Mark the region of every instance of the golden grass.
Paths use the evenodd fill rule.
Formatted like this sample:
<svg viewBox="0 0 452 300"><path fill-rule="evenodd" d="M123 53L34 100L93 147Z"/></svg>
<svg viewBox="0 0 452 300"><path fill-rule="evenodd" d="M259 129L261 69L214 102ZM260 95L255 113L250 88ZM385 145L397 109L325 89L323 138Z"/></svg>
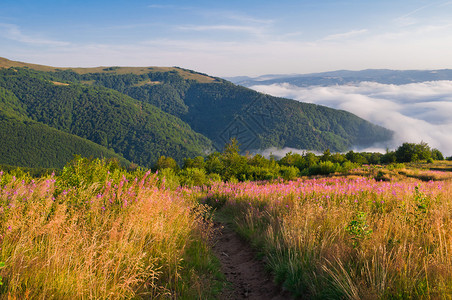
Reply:
<svg viewBox="0 0 452 300"><path fill-rule="evenodd" d="M68 83L64 83L55 81L51 81L54 85L61 86L69 86L69 84Z"/></svg>
<svg viewBox="0 0 452 300"><path fill-rule="evenodd" d="M240 232L261 248L265 254L277 281L296 295L309 298L384 299L398 298L403 299L424 298L449 299L452 294L452 183L450 179L438 182L425 182L414 179L389 183L354 177L354 179L339 178L304 180L297 183L276 183L261 185L248 183L214 188L212 198L228 197L225 208L234 219Z"/></svg>
<svg viewBox="0 0 452 300"><path fill-rule="evenodd" d="M202 219L204 208L172 192L156 188L154 176L129 182L125 178L118 183L107 181L101 189L98 184L63 191L54 199L55 193L59 193L53 178L45 178L29 183L13 180L2 186L0 192L0 227L1 241L0 260L7 264L0 272L4 284L0 287L0 298L17 299L73 299L77 298L108 299L145 297L152 298L176 298L180 295L194 293L191 289L196 285L206 287L194 277L183 278L187 274L196 274L195 270L188 270L185 262L186 250L194 246L207 248L207 240L211 230L210 223Z"/></svg>
<svg viewBox="0 0 452 300"><path fill-rule="evenodd" d="M21 68L27 67L35 70L47 72L51 71L55 71L56 68L48 66L43 65L33 64L15 61L12 61L5 58L0 57L0 68L20 67Z"/></svg>
<svg viewBox="0 0 452 300"><path fill-rule="evenodd" d="M0 68L21 67L21 68L26 67L39 71L50 72L54 72L58 70L71 70L79 74L98 73L128 74L135 74L140 75L145 74L151 72L169 72L174 71L178 73L185 79L189 79L194 80L201 83L207 83L214 82L215 78L205 75L179 68L173 67L104 67L106 66L83 68L70 68L66 67L62 68L48 66L21 62L8 60L8 59L0 57Z"/></svg>
<svg viewBox="0 0 452 300"><path fill-rule="evenodd" d="M145 80L138 83L134 85L134 86L138 87L148 85L157 85L162 83L158 81L152 81L149 79L147 80Z"/></svg>

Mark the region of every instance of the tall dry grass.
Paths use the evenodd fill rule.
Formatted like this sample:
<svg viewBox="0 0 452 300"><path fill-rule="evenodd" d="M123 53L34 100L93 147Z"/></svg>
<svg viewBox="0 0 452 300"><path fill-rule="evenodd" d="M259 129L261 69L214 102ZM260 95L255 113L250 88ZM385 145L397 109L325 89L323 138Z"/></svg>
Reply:
<svg viewBox="0 0 452 300"><path fill-rule="evenodd" d="M449 299L452 294L452 181L424 182L412 179L402 182L380 182L356 176L352 178L337 178L302 180L293 182L224 184L212 187L206 199L210 203L225 201L223 212L235 220L238 230L264 253L277 281L296 295L309 298L386 299L432 298L437 299Z"/></svg>
<svg viewBox="0 0 452 300"><path fill-rule="evenodd" d="M163 298L197 298L210 288L208 278L211 259L207 242L211 229L211 222L205 219L206 208L175 193L158 187L156 176L147 173L131 179L129 174L109 173L106 168L104 181L86 180L71 188L66 188L64 183L53 177L42 178L35 181L28 178L18 179L6 174L0 175L0 259L6 265L0 271L3 283L0 287L0 297L11 299L74 299ZM100 163L97 167L97 172L106 167ZM197 255L206 258L201 262Z"/></svg>

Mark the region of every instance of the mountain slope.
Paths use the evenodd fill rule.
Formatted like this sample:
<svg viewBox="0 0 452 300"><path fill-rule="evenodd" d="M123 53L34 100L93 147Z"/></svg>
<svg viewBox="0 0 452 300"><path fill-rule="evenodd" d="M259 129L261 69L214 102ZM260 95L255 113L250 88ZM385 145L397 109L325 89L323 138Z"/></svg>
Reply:
<svg viewBox="0 0 452 300"><path fill-rule="evenodd" d="M124 164L131 164L126 160L114 152L92 142L70 134L59 131L44 124L32 121L20 121L16 119L5 118L0 113L0 139L2 143L0 147L0 164L4 164L25 167L56 168L61 168L77 154L81 154L86 157L104 158L115 158Z"/></svg>
<svg viewBox="0 0 452 300"><path fill-rule="evenodd" d="M345 151L355 146L369 146L375 143L389 140L393 134L384 128L374 125L347 112L335 110L326 107L265 95L218 78L206 83L185 78L175 71L162 73L158 72L143 74L115 74L95 73L79 74L68 70L51 73L58 78L112 88L138 100L152 104L184 120L196 131L201 133L213 141L218 151L233 137L237 137L243 150L252 150L270 147L289 147L322 151L328 148L333 151Z"/></svg>
<svg viewBox="0 0 452 300"><path fill-rule="evenodd" d="M0 73L0 86L12 92L19 100L28 117L59 130L90 140L113 150L127 159L144 166L150 166L162 155L168 155L180 161L185 157L199 155L211 148L211 142L206 138L190 129L188 125L175 117L165 113L154 106L140 102L115 91L101 87L93 87L55 81L52 77L35 71L23 69L2 69Z"/></svg>
<svg viewBox="0 0 452 300"><path fill-rule="evenodd" d="M131 164L129 162L113 152L95 143L71 134L59 131L44 124L33 121L26 116L25 110L21 107L18 99L10 92L0 87L0 141L0 164L12 165L26 167L62 168L76 154L82 154L87 157L96 157L115 158L124 164Z"/></svg>
<svg viewBox="0 0 452 300"><path fill-rule="evenodd" d="M191 110L182 118L189 123L193 129L205 135L220 144L236 133L241 138L247 149L262 149L270 147L288 147L322 151L329 148L333 151L345 151L354 146L368 146L376 142L382 142L389 139L392 133L388 130L370 123L350 113L312 104L302 103L288 99L278 98L258 93L254 91L227 83L222 84L193 84L186 93L185 102Z"/></svg>

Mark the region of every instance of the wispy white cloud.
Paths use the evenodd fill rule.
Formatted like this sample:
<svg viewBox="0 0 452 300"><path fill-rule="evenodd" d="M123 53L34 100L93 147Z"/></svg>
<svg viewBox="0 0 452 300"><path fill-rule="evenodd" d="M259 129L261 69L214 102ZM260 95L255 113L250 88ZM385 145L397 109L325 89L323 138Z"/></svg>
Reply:
<svg viewBox="0 0 452 300"><path fill-rule="evenodd" d="M361 29L359 30L352 30L347 32L336 34L328 35L321 40L326 41L340 40L352 38L366 33L369 31L366 29Z"/></svg>
<svg viewBox="0 0 452 300"><path fill-rule="evenodd" d="M103 30L131 30L141 28L149 28L157 25L154 23L136 23L132 24L124 24L108 26L103 28L101 27L98 29Z"/></svg>
<svg viewBox="0 0 452 300"><path fill-rule="evenodd" d="M251 16L234 13L224 13L224 16L229 19L241 22L242 23L254 24L269 25L273 24L276 22L272 19L267 19L252 17Z"/></svg>
<svg viewBox="0 0 452 300"><path fill-rule="evenodd" d="M426 18L430 22L436 22L442 18L438 18L437 13L445 9L444 7L451 5L452 1L446 1L440 2L436 1L432 1L431 3L421 6L404 14L399 16L394 19L394 23L399 26L404 27L415 25L420 25L425 24ZM431 8L436 11L434 19L431 16L431 12L426 12Z"/></svg>
<svg viewBox="0 0 452 300"><path fill-rule="evenodd" d="M259 18L238 12L225 10L210 10L206 9L206 10L193 11L194 14L198 14L203 20L204 25L195 24L181 25L174 27L179 30L198 32L214 31L225 32L235 32L251 34L260 37L264 36L268 29L274 24L274 20L270 19Z"/></svg>
<svg viewBox="0 0 452 300"><path fill-rule="evenodd" d="M438 6L440 7L443 7L452 5L452 1L446 1L442 3Z"/></svg>
<svg viewBox="0 0 452 300"><path fill-rule="evenodd" d="M45 38L37 37L29 35L23 33L18 26L14 24L0 23L0 36L4 38L12 40L23 43L35 45L61 46L66 46L71 43L66 42L53 40Z"/></svg>
<svg viewBox="0 0 452 300"><path fill-rule="evenodd" d="M418 20L415 18L413 18L413 15L425 9L434 5L435 4L431 3L430 4L422 6L411 11L405 14L400 16L395 19L395 23L400 25L401 26L409 26L418 23Z"/></svg>
<svg viewBox="0 0 452 300"><path fill-rule="evenodd" d="M261 34L262 32L262 28L258 27L247 26L233 25L228 25L224 24L226 25L189 25L176 27L180 30L193 31L225 31L242 32L254 34Z"/></svg>
<svg viewBox="0 0 452 300"><path fill-rule="evenodd" d="M173 5L157 4L151 4L147 6L149 7L148 8L165 9L170 9L179 8L179 6Z"/></svg>
<svg viewBox="0 0 452 300"><path fill-rule="evenodd" d="M405 142L418 142L423 141L428 142L431 147L437 148L446 155L452 155L452 96L452 81L436 81L403 85L390 85L371 82L363 82L357 85L329 86L325 87L315 86L301 88L287 84L253 86L252 89L280 97L286 97L305 102L314 103L348 111L370 121L395 131L395 137L389 147L396 147Z"/></svg>

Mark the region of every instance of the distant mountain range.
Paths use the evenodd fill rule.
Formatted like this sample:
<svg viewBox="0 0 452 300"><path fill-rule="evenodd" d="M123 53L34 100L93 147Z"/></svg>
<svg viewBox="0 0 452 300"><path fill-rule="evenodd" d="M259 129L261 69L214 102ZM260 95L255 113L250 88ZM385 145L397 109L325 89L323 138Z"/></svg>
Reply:
<svg viewBox="0 0 452 300"><path fill-rule="evenodd" d="M369 69L360 71L351 71L343 70L319 73L301 74L286 74L274 75L270 74L257 77L249 77L243 76L226 78L230 81L243 86L249 87L257 85L267 85L285 83L301 87L317 85L322 86L350 84L354 84L366 81L398 85L428 81L447 80L452 80L452 70L448 69L436 70L407 70L403 71L399 70L377 69Z"/></svg>
<svg viewBox="0 0 452 300"><path fill-rule="evenodd" d="M312 104L265 95L222 79L180 68L138 67L57 68L12 61L0 57L0 135L2 139L0 146L0 164L40 167L62 167L73 154L97 157L115 157L126 163L133 162L146 167L152 166L161 155L173 157L180 163L186 158L221 150L232 137L238 138L242 151L279 147L288 147L320 151L345 151L356 146L366 146L387 141L392 138L392 131L372 124L350 113Z"/></svg>

